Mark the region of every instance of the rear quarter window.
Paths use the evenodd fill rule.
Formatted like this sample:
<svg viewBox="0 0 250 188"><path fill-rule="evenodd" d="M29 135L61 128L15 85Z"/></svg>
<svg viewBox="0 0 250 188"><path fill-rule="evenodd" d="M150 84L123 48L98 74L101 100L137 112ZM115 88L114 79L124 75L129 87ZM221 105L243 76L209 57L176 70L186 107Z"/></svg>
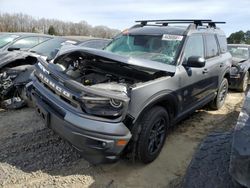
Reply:
<svg viewBox="0 0 250 188"><path fill-rule="evenodd" d="M220 48L221 53L226 53L228 50L227 45L227 41L226 36L219 35L217 36Z"/></svg>
<svg viewBox="0 0 250 188"><path fill-rule="evenodd" d="M211 35L213 34L209 35L205 35L206 45L206 58L209 59L207 58L212 58L218 56L219 54L219 50L218 45L216 40L215 35Z"/></svg>

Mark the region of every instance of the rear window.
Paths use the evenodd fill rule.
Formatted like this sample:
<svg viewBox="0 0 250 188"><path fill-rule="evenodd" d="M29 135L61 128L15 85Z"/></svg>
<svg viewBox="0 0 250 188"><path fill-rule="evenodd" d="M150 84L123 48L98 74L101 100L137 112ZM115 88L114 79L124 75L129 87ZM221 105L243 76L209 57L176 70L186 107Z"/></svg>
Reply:
<svg viewBox="0 0 250 188"><path fill-rule="evenodd" d="M219 51L217 43L215 36L216 35L207 35L205 36L206 42L206 58L211 58L217 56L219 53Z"/></svg>
<svg viewBox="0 0 250 188"><path fill-rule="evenodd" d="M226 53L228 51L227 46L227 40L225 36L219 35L217 36L220 47L221 54L222 53Z"/></svg>

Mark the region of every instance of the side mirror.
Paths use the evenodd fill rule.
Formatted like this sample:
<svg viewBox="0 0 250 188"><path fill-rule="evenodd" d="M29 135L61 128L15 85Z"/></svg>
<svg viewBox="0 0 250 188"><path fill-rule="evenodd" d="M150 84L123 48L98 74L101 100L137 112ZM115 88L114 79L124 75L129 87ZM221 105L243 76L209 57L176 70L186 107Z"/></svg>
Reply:
<svg viewBox="0 0 250 188"><path fill-rule="evenodd" d="M10 47L7 49L9 51L20 50L20 48Z"/></svg>
<svg viewBox="0 0 250 188"><path fill-rule="evenodd" d="M187 65L189 67L201 68L205 66L206 60L204 58L197 56L192 56L188 58L186 66Z"/></svg>

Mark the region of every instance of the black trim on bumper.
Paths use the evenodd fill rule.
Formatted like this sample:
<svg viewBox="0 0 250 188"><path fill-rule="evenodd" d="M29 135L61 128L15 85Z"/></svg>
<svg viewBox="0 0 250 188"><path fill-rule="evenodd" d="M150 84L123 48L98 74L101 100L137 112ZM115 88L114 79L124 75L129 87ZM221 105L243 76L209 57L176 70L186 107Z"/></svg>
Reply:
<svg viewBox="0 0 250 188"><path fill-rule="evenodd" d="M240 85L241 84L243 80L243 76L241 74L239 78L230 77L229 82L229 88L232 89L239 89Z"/></svg>

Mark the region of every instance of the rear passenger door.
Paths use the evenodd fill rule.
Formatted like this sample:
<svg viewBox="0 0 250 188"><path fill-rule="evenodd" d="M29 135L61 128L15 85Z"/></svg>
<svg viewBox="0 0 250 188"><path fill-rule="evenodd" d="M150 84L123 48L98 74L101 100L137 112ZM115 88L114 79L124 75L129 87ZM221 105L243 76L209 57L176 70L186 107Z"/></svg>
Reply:
<svg viewBox="0 0 250 188"><path fill-rule="evenodd" d="M205 39L205 49L206 53L205 54L206 64L204 73L205 73L208 78L209 82L208 81L209 86L207 87L208 89L208 94L211 94L217 91L219 83L218 84L221 69L223 65L223 62L221 61L220 52L217 39L215 35L213 34L206 34L204 35Z"/></svg>

